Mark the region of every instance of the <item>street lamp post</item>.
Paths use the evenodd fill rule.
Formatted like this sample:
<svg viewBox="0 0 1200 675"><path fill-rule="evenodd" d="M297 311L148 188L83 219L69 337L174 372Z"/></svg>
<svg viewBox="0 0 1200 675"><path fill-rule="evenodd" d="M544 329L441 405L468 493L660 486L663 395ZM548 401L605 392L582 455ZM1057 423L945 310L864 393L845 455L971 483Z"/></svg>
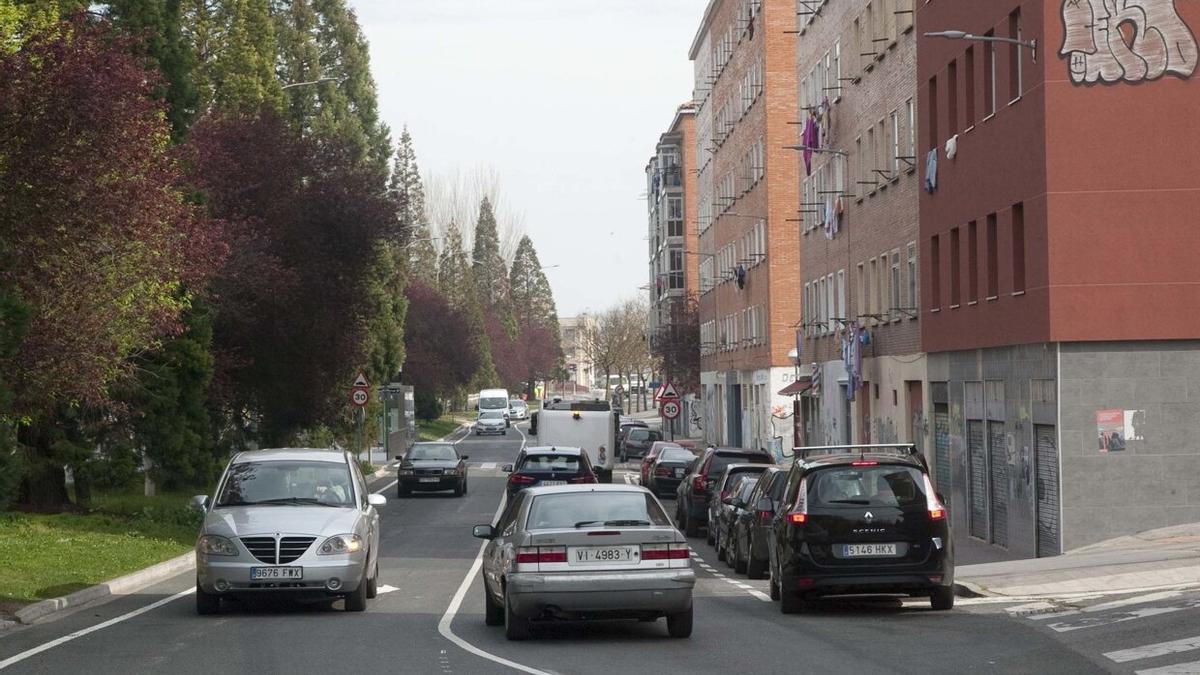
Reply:
<svg viewBox="0 0 1200 675"><path fill-rule="evenodd" d="M998 36L983 36L960 30L945 30L941 31L925 32L923 36L947 39L1012 44L1030 48L1032 52L1032 62L1037 63L1037 39L1026 40L1017 38Z"/></svg>

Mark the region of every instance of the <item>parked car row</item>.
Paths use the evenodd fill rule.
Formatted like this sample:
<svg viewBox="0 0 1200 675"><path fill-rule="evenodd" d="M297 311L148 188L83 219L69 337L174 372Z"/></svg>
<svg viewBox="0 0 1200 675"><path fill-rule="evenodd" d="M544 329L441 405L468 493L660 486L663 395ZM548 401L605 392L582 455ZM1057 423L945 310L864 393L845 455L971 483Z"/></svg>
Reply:
<svg viewBox="0 0 1200 675"><path fill-rule="evenodd" d="M776 465L767 454L732 448L709 448L693 464L677 491L675 521L688 536L697 536L703 526L721 561L752 579L770 578L770 598L779 601L782 613L802 612L812 600L824 596L862 594L898 594L929 598L934 610L950 610L954 605L952 540L944 500L935 492L924 458L910 445L869 445L801 448L791 466Z"/></svg>

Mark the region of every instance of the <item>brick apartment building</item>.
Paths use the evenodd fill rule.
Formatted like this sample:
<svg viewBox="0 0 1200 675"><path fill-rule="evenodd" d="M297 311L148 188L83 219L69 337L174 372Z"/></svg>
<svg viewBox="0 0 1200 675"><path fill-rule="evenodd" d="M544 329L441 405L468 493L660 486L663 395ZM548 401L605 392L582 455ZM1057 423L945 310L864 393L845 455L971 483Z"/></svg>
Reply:
<svg viewBox="0 0 1200 675"><path fill-rule="evenodd" d="M800 3L797 24L796 64L800 106L799 146L800 199L800 238L803 315L799 378L782 393L800 393L803 442L812 444L912 442L924 447L923 413L927 388L926 361L920 347L916 135L916 47L911 0L824 0Z"/></svg>
<svg viewBox="0 0 1200 675"><path fill-rule="evenodd" d="M699 261L697 256L687 254L698 250L696 195L696 181L695 106L688 102L678 108L670 126L661 136L646 168L648 218L649 272L648 292L650 300L648 335L653 339L662 327L670 325L680 304L699 294Z"/></svg>
<svg viewBox="0 0 1200 675"><path fill-rule="evenodd" d="M1200 417L1200 241L1200 178L1196 33L1200 30L1200 3L1129 0L1115 16L1099 0L937 0L917 3L916 32L960 30L983 36L1036 40L1036 58L1030 46L918 37L918 172L934 191L920 193L920 245L922 260L921 342L928 354L936 483L948 500L957 539L998 558L1052 555L1118 535L1200 519L1200 450L1195 423Z"/></svg>
<svg viewBox="0 0 1200 675"><path fill-rule="evenodd" d="M795 36L787 33L795 27L795 0L710 0L689 52L695 75L698 250L686 252L699 261L700 287L702 425L707 441L729 445L763 447L791 442L791 423L774 417L771 412L790 409L791 399L777 394L793 370L787 354L794 344L794 326L799 322L799 252L794 221L798 187L795 152L783 147L795 143Z"/></svg>

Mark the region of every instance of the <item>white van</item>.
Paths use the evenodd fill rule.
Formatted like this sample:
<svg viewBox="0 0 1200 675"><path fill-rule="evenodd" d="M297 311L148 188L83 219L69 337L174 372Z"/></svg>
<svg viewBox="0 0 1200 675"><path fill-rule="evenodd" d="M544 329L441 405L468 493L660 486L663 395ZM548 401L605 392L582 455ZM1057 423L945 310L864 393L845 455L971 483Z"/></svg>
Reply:
<svg viewBox="0 0 1200 675"><path fill-rule="evenodd" d="M616 433L619 419L606 400L587 401L562 401L545 403L537 414L536 446L576 447L587 453L596 471L599 482L611 483L614 462Z"/></svg>
<svg viewBox="0 0 1200 675"><path fill-rule="evenodd" d="M494 411L503 413L505 420L509 420L509 396L506 389L484 389L479 392L479 397L477 407L480 414L490 411Z"/></svg>

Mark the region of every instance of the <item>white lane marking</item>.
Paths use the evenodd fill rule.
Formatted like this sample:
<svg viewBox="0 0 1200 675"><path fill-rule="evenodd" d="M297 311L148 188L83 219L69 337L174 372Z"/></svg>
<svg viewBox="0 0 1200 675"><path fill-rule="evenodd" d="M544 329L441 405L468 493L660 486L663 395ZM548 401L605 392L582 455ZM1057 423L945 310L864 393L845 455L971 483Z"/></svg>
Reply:
<svg viewBox="0 0 1200 675"><path fill-rule="evenodd" d="M484 462L479 465L479 468L485 470L492 470L497 469L498 463L494 462Z"/></svg>
<svg viewBox="0 0 1200 675"><path fill-rule="evenodd" d="M1171 590L1132 597L1095 605L1075 610L1068 610L1030 617L1031 620L1043 620L1049 618L1054 618L1107 611L1127 606L1150 603L1179 596L1183 592L1178 590ZM1017 608L1007 608L1010 612Z"/></svg>
<svg viewBox="0 0 1200 675"><path fill-rule="evenodd" d="M1154 616L1192 609L1200 606L1200 599L1176 606L1160 607L1152 607L1122 612L1110 617L1086 617L1067 622L1048 624L1048 627L1058 632L1066 632L1093 627L1108 625Z"/></svg>
<svg viewBox="0 0 1200 675"><path fill-rule="evenodd" d="M532 675L553 675L544 671L520 664L482 650L453 633L452 623L473 580L481 569L483 555L487 542L482 542L477 555L439 622L438 631L442 636L463 650L497 664ZM492 520L493 524L497 520L505 505L505 499L502 497ZM517 430L522 436L521 449L524 449L527 439L518 426Z"/></svg>
<svg viewBox="0 0 1200 675"><path fill-rule="evenodd" d="M10 657L0 662L0 671L28 658L79 638L143 614L195 592L195 587L190 588L158 601L95 625L79 630Z"/></svg>
<svg viewBox="0 0 1200 675"><path fill-rule="evenodd" d="M771 602L769 595L760 591L738 579L728 577L722 573L718 572L710 565L693 549L689 546L692 558L695 562L697 566L710 574L715 578L723 580L744 591L749 595L765 602Z"/></svg>
<svg viewBox="0 0 1200 675"><path fill-rule="evenodd" d="M1200 661L1192 661L1194 662L1176 664L1160 667L1135 671L1137 675L1195 675L1200 672Z"/></svg>
<svg viewBox="0 0 1200 675"><path fill-rule="evenodd" d="M373 492L376 494L380 494L389 489L393 487L398 484L398 479L392 481L383 487Z"/></svg>
<svg viewBox="0 0 1200 675"><path fill-rule="evenodd" d="M399 591L400 589L387 584L383 584L377 588L377 594L384 594Z"/></svg>
<svg viewBox="0 0 1200 675"><path fill-rule="evenodd" d="M1187 638L1145 645L1137 647L1104 653L1105 657L1117 663L1122 663L1136 660L1154 658L1171 654L1200 649L1200 635Z"/></svg>

